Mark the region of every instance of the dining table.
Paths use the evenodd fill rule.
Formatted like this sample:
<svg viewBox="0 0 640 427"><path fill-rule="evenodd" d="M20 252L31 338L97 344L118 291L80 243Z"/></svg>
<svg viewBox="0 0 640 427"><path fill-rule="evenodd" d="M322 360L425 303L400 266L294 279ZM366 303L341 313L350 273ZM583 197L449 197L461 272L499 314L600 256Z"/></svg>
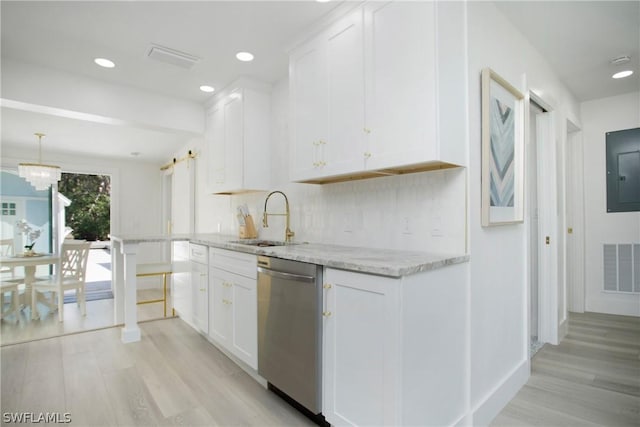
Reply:
<svg viewBox="0 0 640 427"><path fill-rule="evenodd" d="M0 267L7 267L11 268L24 267L24 275L23 280L25 285L24 302L24 307L31 307L31 288L36 279L36 267L42 265L56 265L60 259L58 255L54 254L38 253L33 254L17 254L12 256L0 257ZM32 320L37 318L37 313L31 313ZM7 280L18 280L20 277L11 277Z"/></svg>

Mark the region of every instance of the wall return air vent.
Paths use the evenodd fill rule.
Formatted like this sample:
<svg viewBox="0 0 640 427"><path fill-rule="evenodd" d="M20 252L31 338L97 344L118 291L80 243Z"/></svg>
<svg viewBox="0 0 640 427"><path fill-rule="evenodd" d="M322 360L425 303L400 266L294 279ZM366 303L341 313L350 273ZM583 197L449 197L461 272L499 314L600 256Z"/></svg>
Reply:
<svg viewBox="0 0 640 427"><path fill-rule="evenodd" d="M159 61L177 66L186 69L191 69L195 64L199 62L200 58L196 56L173 49L158 45L152 44L147 53L148 57Z"/></svg>

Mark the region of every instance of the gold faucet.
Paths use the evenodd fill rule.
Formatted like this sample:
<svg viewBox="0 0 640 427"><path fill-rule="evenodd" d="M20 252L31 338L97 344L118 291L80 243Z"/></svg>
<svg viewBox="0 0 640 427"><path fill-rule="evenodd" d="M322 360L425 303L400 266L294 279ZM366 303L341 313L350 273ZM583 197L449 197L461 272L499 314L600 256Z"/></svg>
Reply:
<svg viewBox="0 0 640 427"><path fill-rule="evenodd" d="M263 227L268 228L268 215L273 215L286 216L285 242L291 242L291 238L296 234L290 229L290 212L288 198L283 192L279 191L274 191L269 193L265 200L264 210L263 217ZM286 213L282 214L267 213L267 203L270 197L276 193L280 194L284 197L285 201Z"/></svg>

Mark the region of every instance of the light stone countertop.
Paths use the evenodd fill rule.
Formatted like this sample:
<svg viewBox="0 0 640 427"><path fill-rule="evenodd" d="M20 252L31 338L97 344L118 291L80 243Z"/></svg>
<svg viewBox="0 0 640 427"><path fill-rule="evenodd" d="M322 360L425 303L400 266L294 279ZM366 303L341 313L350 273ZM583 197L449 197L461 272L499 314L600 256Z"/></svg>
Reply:
<svg viewBox="0 0 640 427"><path fill-rule="evenodd" d="M211 247L231 250L259 255L276 257L286 259L322 265L328 267L397 278L454 264L468 262L470 255L460 254L445 254L433 252L407 251L312 243L297 243L280 246L261 247L238 243L240 239L236 236L217 234L182 234L169 236L131 235L111 236L113 240L126 244L134 244L148 242L159 242L186 241Z"/></svg>

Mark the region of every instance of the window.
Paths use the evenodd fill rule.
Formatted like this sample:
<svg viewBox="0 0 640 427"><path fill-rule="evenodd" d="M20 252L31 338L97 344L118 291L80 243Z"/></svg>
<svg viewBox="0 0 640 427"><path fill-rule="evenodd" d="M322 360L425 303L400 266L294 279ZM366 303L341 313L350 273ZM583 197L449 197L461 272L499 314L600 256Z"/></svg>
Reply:
<svg viewBox="0 0 640 427"><path fill-rule="evenodd" d="M16 204L12 202L2 202L1 206L2 216L16 216Z"/></svg>

